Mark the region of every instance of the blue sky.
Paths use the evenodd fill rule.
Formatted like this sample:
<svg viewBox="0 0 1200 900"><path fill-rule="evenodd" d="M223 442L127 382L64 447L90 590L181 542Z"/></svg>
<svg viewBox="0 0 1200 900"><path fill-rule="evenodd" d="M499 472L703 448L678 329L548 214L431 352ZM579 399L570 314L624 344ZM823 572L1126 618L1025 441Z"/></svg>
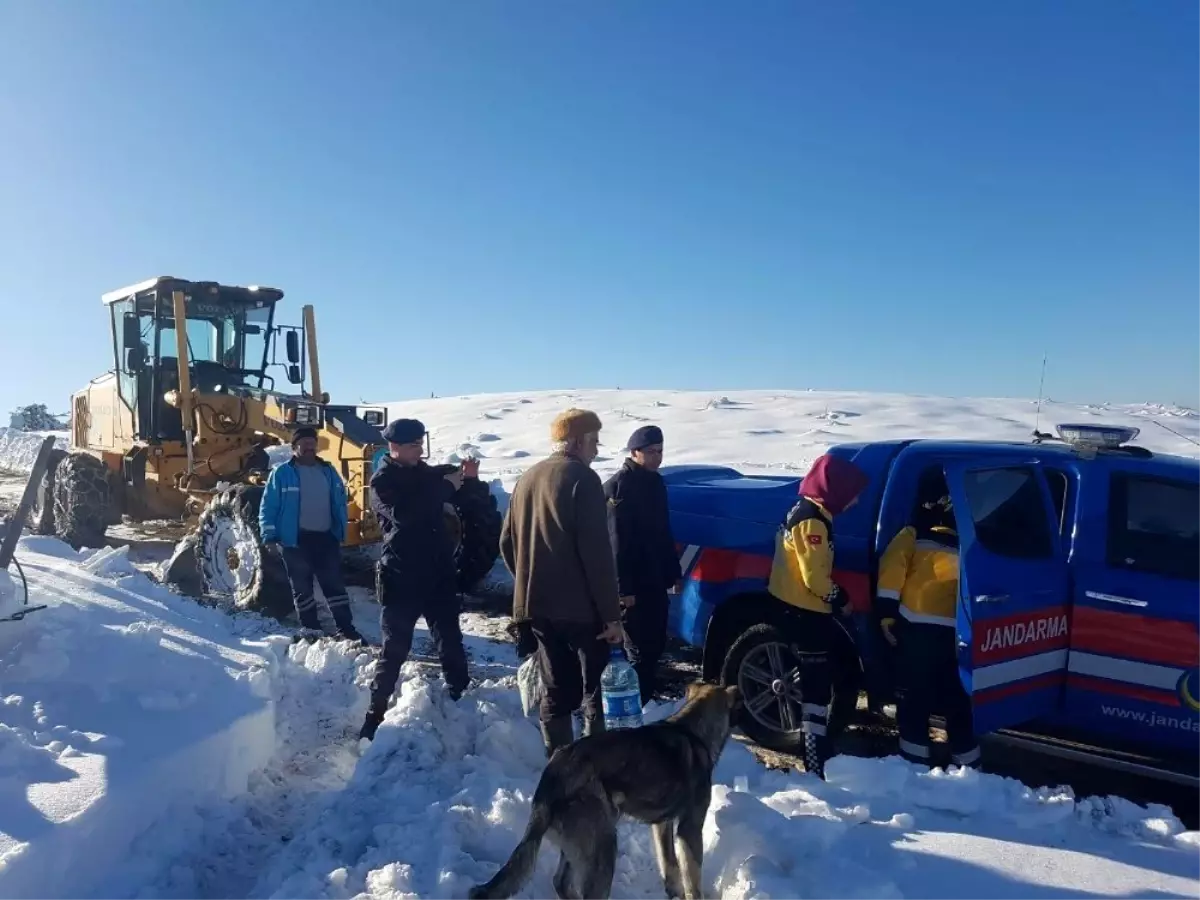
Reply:
<svg viewBox="0 0 1200 900"><path fill-rule="evenodd" d="M816 388L1033 396L1044 351L1050 352L1046 392L1059 399L1200 403L1197 5L1192 2L834 2L374 3L100 0L0 3L0 355L0 409L35 400L65 409L70 392L113 364L101 292L158 274L283 287L285 317L298 322L301 303L316 305L326 386L340 401L563 387Z"/></svg>

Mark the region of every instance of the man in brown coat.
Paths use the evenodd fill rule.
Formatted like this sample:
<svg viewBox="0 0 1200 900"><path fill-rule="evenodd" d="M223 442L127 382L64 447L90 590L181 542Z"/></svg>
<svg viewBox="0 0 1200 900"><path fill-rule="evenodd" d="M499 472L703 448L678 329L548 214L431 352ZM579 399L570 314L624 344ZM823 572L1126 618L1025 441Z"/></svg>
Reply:
<svg viewBox="0 0 1200 900"><path fill-rule="evenodd" d="M601 675L608 659L607 644L621 644L623 636L614 562L608 536L606 502L601 481L590 466L597 454L601 422L594 412L572 408L559 415L551 425L552 455L532 467L517 481L501 533L501 553L514 579L513 619L519 623L528 622L538 644L538 664L544 687L539 717L548 755L573 740L572 713L583 705L585 735L604 730L599 700Z"/></svg>

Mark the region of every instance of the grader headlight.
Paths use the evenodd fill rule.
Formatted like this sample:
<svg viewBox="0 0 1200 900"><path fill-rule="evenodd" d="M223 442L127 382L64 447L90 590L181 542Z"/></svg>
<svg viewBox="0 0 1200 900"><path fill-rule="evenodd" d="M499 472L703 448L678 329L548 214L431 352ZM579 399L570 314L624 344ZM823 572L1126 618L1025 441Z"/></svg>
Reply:
<svg viewBox="0 0 1200 900"><path fill-rule="evenodd" d="M318 407L309 405L299 405L294 411L294 422L298 425L320 425L320 410Z"/></svg>

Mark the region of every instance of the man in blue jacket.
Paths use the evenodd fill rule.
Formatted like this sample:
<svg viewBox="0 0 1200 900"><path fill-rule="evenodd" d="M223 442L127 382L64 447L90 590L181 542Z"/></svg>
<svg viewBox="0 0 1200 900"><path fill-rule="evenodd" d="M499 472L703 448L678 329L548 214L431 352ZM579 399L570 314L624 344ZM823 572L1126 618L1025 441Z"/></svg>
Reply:
<svg viewBox="0 0 1200 900"><path fill-rule="evenodd" d="M609 532L617 569L618 589L623 609L626 652L637 673L643 707L651 699L655 686L658 663L665 648L669 605L668 593L678 589L682 571L670 525L666 486L658 471L663 459L663 432L656 426L644 426L634 432L627 445L630 456L619 471L604 486L607 499Z"/></svg>
<svg viewBox="0 0 1200 900"><path fill-rule="evenodd" d="M281 552L291 587L296 611L302 627L315 631L322 631L314 589L314 578L319 583L335 623L338 638L362 640L353 624L352 613L341 569L341 544L345 537L347 525L347 498L344 483L332 466L317 456L317 432L313 428L301 427L292 432L293 457L289 462L275 468L269 476L260 508L259 521L262 540L268 551Z"/></svg>

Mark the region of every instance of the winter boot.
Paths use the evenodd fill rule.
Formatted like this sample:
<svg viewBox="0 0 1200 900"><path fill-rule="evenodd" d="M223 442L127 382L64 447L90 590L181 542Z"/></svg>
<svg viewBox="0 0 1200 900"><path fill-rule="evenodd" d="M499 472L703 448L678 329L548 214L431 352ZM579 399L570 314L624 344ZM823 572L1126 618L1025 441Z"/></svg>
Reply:
<svg viewBox="0 0 1200 900"><path fill-rule="evenodd" d="M573 742L574 736L572 719L570 715L556 717L547 722L540 723L546 750L548 760L557 749L567 746Z"/></svg>
<svg viewBox="0 0 1200 900"><path fill-rule="evenodd" d="M368 711L364 722L360 730L359 739L365 738L373 741L378 728L384 717L384 713L371 708Z"/></svg>
<svg viewBox="0 0 1200 900"><path fill-rule="evenodd" d="M363 642L362 636L355 627L353 621L353 616L348 602L331 604L330 606L336 629L335 636L342 640Z"/></svg>
<svg viewBox="0 0 1200 900"><path fill-rule="evenodd" d="M803 759L806 771L815 775L822 780L825 780L824 765L826 758L826 742L818 735L806 733L804 736Z"/></svg>

